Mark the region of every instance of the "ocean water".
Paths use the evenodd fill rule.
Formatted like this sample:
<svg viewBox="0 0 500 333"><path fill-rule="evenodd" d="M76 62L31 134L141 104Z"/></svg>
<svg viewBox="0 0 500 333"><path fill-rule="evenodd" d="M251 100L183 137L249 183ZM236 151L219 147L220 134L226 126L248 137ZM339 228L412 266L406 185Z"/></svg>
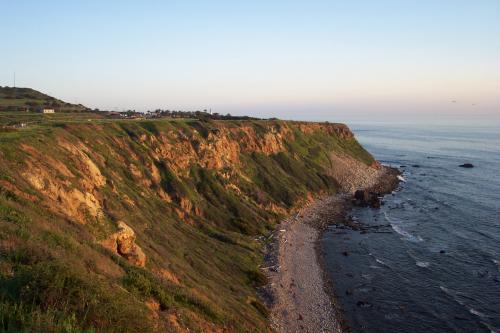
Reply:
<svg viewBox="0 0 500 333"><path fill-rule="evenodd" d="M328 274L334 282L334 288L348 324L354 332L500 332L500 125L488 124L466 126L350 125L359 140L380 162L402 168L406 181L391 195L385 196L382 209L357 208L349 213L359 223L372 227L363 232L332 227L324 234L323 243ZM469 162L476 166L466 170L457 166Z"/></svg>

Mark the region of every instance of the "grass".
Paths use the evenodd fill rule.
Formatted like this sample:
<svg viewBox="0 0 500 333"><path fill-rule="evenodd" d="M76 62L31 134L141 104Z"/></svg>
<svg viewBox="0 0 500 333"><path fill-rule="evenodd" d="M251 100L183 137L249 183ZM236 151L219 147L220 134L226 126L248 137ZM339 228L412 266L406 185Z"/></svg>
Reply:
<svg viewBox="0 0 500 333"><path fill-rule="evenodd" d="M0 125L29 119L34 122L25 129L0 132L0 332L95 332L176 331L161 315L174 315L180 325L193 331L202 331L210 327L226 328L238 332L263 332L268 330L267 309L258 301L255 289L267 281L260 270L262 245L255 237L269 233L285 213L300 204L308 194L333 193L337 187L335 180L328 176L329 154L334 151L348 154L368 164L374 160L355 140L327 134L320 130L305 135L294 122L270 121L200 121L184 119L147 121L105 120L91 114L57 114L53 115L0 113ZM210 169L203 166L196 151L211 143L224 131L228 139L243 145L242 125L251 128L257 140L262 140L273 128L286 130L292 135L285 140L284 149L277 153L241 150L238 164L230 163L220 169ZM94 193L102 208L102 216L94 219L88 215L78 218L62 214L49 191L36 191L24 176L28 159L46 173L46 183L56 183L62 188ZM123 259L102 248L98 243L115 231L117 221L124 221L136 231L138 243L148 256L146 268L132 267ZM60 146L59 141L85 147L89 157L108 181L100 188L82 184L83 180L92 179L78 154L74 154ZM152 300L159 303L161 316L155 317L145 304ZM74 175L62 175L52 160L61 163ZM189 166L177 173L176 163L187 158ZM159 172L159 182L154 181L151 166L155 166ZM31 146L39 155L33 156L21 147ZM161 193L166 193L172 200L168 203ZM133 173L131 164L140 172L139 176Z"/></svg>
<svg viewBox="0 0 500 333"><path fill-rule="evenodd" d="M70 104L57 99L32 89L27 88L0 87L0 111L24 111L28 108L33 109L39 107L56 108L60 111L84 111L86 108L81 105Z"/></svg>
<svg viewBox="0 0 500 333"><path fill-rule="evenodd" d="M67 267L55 262L27 262L25 257L20 261L17 257L14 263L14 275L0 277L0 329L6 332L26 331L51 332L80 332L105 330L115 332L153 331L152 323L147 320L147 311L143 305L130 299L124 292L94 281L88 274L73 267Z"/></svg>

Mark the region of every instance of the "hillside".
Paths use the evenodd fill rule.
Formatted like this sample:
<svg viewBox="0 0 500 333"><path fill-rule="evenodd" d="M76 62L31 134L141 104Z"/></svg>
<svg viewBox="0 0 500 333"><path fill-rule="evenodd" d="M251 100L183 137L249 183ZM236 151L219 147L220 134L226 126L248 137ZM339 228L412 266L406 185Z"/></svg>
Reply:
<svg viewBox="0 0 500 333"><path fill-rule="evenodd" d="M22 129L0 132L0 321L4 331L83 332L103 331L110 332L263 332L268 330L267 309L256 297L256 288L267 281L261 270L263 246L270 232L279 220L315 197L337 191L338 182L331 170L339 160L368 165L376 165L373 159L357 142L348 128L340 124L273 121L123 120L77 120L41 123Z"/></svg>
<svg viewBox="0 0 500 333"><path fill-rule="evenodd" d="M0 111L35 111L39 108L50 108L55 109L60 112L78 112L85 111L88 109L80 104L78 105L65 102L30 88L0 87Z"/></svg>

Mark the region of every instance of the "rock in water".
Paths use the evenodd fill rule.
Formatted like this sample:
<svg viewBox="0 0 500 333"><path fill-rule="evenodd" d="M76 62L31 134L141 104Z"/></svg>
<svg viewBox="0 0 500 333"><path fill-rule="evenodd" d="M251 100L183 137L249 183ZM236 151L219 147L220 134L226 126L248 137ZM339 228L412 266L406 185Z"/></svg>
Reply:
<svg viewBox="0 0 500 333"><path fill-rule="evenodd" d="M363 207L369 206L373 208L380 208L381 204L381 201L378 193L371 192L364 190L361 189L356 191L354 195L354 200L353 200L355 205Z"/></svg>
<svg viewBox="0 0 500 333"><path fill-rule="evenodd" d="M473 168L474 166L474 165L470 163L467 163L459 165L459 167L466 168Z"/></svg>
<svg viewBox="0 0 500 333"><path fill-rule="evenodd" d="M373 306L374 305L366 301L359 301L355 304L359 307L366 308L372 308Z"/></svg>
<svg viewBox="0 0 500 333"><path fill-rule="evenodd" d="M358 204L361 204L366 201L366 191L362 190L356 190L354 196L354 198Z"/></svg>

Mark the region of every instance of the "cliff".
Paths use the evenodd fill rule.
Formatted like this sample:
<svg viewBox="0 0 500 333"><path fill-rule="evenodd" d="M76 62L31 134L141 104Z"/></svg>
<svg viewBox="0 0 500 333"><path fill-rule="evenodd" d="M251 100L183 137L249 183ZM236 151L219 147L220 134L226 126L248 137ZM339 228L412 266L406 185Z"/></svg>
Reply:
<svg viewBox="0 0 500 333"><path fill-rule="evenodd" d="M257 300L255 288L267 281L259 267L266 237L280 219L316 197L332 193L353 182L353 169L374 170L379 166L357 142L349 129L341 124L274 121L201 121L193 120L113 121L94 119L88 121L78 120L43 122L28 128L0 132L0 322L10 330L22 327L37 331L83 331L91 329L113 332L264 331L268 330L267 309Z"/></svg>

